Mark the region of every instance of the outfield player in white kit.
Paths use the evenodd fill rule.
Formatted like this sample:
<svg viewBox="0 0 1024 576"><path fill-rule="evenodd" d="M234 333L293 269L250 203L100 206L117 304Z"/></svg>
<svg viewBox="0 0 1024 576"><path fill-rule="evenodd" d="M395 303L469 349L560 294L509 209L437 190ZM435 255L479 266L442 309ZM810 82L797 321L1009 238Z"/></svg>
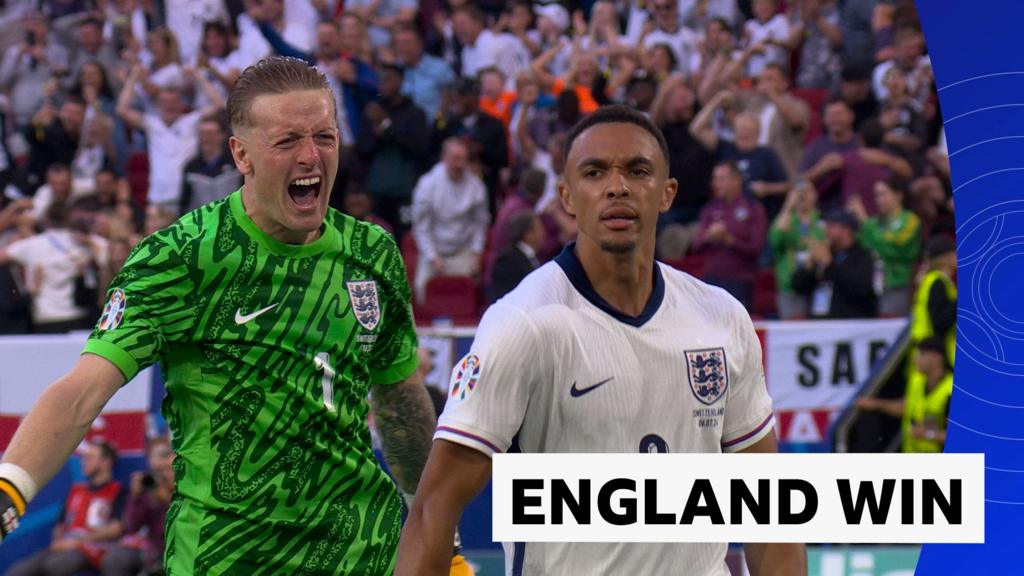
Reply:
<svg viewBox="0 0 1024 576"><path fill-rule="evenodd" d="M523 452L776 452L772 407L765 388L760 346L745 308L724 291L654 261L657 216L671 207L678 183L668 176L666 142L651 122L630 107L604 107L580 122L569 136L565 179L558 188L564 207L578 219L578 241L532 274L485 313L470 352L454 367L448 401L400 543L396 576L443 575L449 570L452 535L462 510L489 481L492 454L509 450L515 441ZM506 543L506 575L659 575L728 576L725 544ZM746 544L747 563L752 575L806 575L805 547L798 544Z"/></svg>

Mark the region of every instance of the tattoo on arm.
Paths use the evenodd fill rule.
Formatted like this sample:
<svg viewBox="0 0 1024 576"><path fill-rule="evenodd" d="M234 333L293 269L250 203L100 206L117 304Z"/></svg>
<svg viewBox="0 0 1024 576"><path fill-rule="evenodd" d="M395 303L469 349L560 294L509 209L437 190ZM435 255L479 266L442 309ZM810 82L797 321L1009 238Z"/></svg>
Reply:
<svg viewBox="0 0 1024 576"><path fill-rule="evenodd" d="M416 376L392 386L376 386L372 392L376 425L381 439L384 455L400 488L407 493L414 494L428 456L436 423L433 406L425 387Z"/></svg>

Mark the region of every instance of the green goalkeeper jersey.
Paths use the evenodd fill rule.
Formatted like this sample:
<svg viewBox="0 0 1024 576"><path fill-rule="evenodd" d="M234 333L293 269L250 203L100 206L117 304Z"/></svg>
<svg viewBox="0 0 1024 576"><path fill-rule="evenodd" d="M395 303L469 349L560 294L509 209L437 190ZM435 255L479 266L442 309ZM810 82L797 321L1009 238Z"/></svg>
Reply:
<svg viewBox="0 0 1024 576"><path fill-rule="evenodd" d="M401 519L401 502L394 484L374 460L367 421L370 386L392 384L407 378L416 368L416 340L404 267L393 239L379 228L329 209L321 237L308 245L283 245L260 230L245 213L240 191L225 198L185 215L173 225L141 241L110 286L107 305L84 350L114 362L128 380L147 365L160 361L167 389L162 409L172 431L177 485L167 518L165 563L168 574L316 574L383 575L392 573Z"/></svg>

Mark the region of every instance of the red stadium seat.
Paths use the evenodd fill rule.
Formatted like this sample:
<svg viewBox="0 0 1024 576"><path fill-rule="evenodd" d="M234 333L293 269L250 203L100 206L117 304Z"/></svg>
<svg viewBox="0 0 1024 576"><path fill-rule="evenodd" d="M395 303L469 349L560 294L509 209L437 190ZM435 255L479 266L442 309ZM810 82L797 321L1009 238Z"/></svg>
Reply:
<svg viewBox="0 0 1024 576"><path fill-rule="evenodd" d="M133 200L137 206L147 206L149 182L149 165L147 153L142 152L138 152L131 155L127 161L125 169L126 171L126 177L130 187Z"/></svg>
<svg viewBox="0 0 1024 576"><path fill-rule="evenodd" d="M411 231L409 231L403 237L401 244L401 253L406 269L407 277L411 287L414 281L416 267L418 262L418 248L416 244L415 239Z"/></svg>
<svg viewBox="0 0 1024 576"><path fill-rule="evenodd" d="M777 316L777 309L776 302L777 290L775 274L773 268L768 267L759 269L755 279L752 309L752 315L758 316L764 318L773 317Z"/></svg>
<svg viewBox="0 0 1024 576"><path fill-rule="evenodd" d="M672 267L685 272L697 278L702 278L704 271L705 257L701 255L690 255L678 260L665 261L665 263Z"/></svg>
<svg viewBox="0 0 1024 576"><path fill-rule="evenodd" d="M458 324L474 324L479 321L481 300L479 286L473 278L461 276L443 276L433 278L428 282L423 303L416 307L418 320L430 322L438 318L451 318L452 322Z"/></svg>
<svg viewBox="0 0 1024 576"><path fill-rule="evenodd" d="M803 100L808 104L811 114L808 127L804 139L804 145L808 144L820 135L822 131L822 107L828 98L829 92L825 89L796 88L791 91L794 96Z"/></svg>

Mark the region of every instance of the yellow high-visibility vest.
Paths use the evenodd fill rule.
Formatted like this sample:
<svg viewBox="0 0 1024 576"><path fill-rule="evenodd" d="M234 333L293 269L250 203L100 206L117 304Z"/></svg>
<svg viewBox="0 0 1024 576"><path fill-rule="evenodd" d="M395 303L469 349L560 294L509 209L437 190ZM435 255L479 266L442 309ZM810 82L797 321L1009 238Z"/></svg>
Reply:
<svg viewBox="0 0 1024 576"><path fill-rule="evenodd" d="M927 382L923 373L915 371L909 379L906 390L902 420L902 450L906 453L934 453L943 451L943 444L935 440L913 438L910 429L917 423L938 431L946 432L947 424L947 409L953 389L953 374L949 373L928 393Z"/></svg>
<svg viewBox="0 0 1024 576"><path fill-rule="evenodd" d="M957 289L951 279L941 271L934 270L927 273L918 288L914 299L911 329L911 339L914 347L923 340L936 335L928 310L929 297L932 286L936 281L940 281L944 284L947 296L951 300L955 301L957 297ZM946 346L946 354L950 366L954 366L956 323L944 337Z"/></svg>

